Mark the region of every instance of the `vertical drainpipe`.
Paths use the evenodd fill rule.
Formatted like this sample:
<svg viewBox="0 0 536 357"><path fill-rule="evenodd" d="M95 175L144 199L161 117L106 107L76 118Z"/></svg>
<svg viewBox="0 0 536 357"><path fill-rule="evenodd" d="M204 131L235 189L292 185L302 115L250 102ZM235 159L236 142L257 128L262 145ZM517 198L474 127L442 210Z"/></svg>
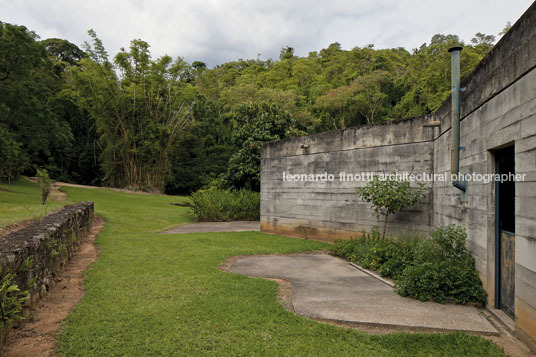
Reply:
<svg viewBox="0 0 536 357"><path fill-rule="evenodd" d="M460 52L463 47L453 47L448 50L451 54L451 78L452 86L451 109L451 175L459 175L460 145L460 94L461 90L460 85ZM451 181L452 185L462 191L462 202L467 202L467 183L463 180L458 180L458 176L457 179Z"/></svg>

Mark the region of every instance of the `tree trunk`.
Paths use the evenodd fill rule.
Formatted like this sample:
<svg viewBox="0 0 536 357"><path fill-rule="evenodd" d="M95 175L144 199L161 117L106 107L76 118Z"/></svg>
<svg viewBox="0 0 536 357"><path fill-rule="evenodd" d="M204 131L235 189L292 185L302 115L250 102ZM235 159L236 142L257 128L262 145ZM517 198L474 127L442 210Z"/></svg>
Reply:
<svg viewBox="0 0 536 357"><path fill-rule="evenodd" d="M386 230L386 229L388 218L389 213L388 212L385 216L383 231L383 238L385 238Z"/></svg>

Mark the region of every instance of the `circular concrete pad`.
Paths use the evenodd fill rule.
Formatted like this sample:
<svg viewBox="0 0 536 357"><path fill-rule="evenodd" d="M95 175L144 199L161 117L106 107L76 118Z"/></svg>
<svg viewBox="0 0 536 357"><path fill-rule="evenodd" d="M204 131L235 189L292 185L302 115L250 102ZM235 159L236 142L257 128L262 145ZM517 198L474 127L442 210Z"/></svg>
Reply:
<svg viewBox="0 0 536 357"><path fill-rule="evenodd" d="M284 279L291 283L292 291L292 302L295 312L307 317L351 323L381 326L401 327L419 330L425 329L446 331L453 330L475 332L486 334L498 334L497 330L475 307L425 302L399 296L392 287L351 266L345 260L324 254L309 254L311 255L267 256L241 257L229 267L229 271L250 276Z"/></svg>

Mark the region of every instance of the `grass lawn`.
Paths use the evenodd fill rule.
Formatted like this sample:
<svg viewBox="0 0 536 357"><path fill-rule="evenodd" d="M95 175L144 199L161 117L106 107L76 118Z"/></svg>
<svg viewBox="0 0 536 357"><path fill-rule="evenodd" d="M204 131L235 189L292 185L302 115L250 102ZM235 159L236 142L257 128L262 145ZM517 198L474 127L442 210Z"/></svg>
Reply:
<svg viewBox="0 0 536 357"><path fill-rule="evenodd" d="M188 222L187 208L168 205L182 199L177 197L126 194L114 191L65 187L71 201L95 201L96 212L106 218L107 224L97 240L101 251L99 257L86 274L86 294L63 325L59 346L59 354L67 356L169 356L178 355L317 356L321 355L346 356L417 356L444 355L490 356L501 355L501 351L489 341L462 333L442 334L410 334L368 335L352 329L346 329L316 322L286 311L276 300L277 284L270 281L220 271L217 266L231 256L242 254L286 253L327 248L323 243L252 232L232 233L206 233L175 235L161 235L157 232L174 225Z"/></svg>
<svg viewBox="0 0 536 357"><path fill-rule="evenodd" d="M57 202L48 200L45 205L40 205L40 190L38 184L30 182L25 179L21 179L11 184L0 184L0 228L5 227L6 225L33 218L39 218L66 204L66 202Z"/></svg>

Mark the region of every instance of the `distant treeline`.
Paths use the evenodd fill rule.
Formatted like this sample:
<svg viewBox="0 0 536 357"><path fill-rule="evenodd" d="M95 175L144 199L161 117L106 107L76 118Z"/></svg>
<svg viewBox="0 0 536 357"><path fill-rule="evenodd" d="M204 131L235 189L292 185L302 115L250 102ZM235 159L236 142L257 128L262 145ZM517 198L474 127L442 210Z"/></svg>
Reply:
<svg viewBox="0 0 536 357"><path fill-rule="evenodd" d="M96 34L89 30L89 41L81 48L63 39L39 40L39 36L25 27L0 22L0 181L15 180L20 174L33 175L38 167L46 168L52 178L70 182L163 191L172 194L187 194L206 186L259 189L259 148L261 142L401 118L433 113L450 93L450 71L448 47L462 45L462 76L470 72L492 47L496 37L479 33L466 45L456 35L434 35L431 42L409 52L402 48L377 50L371 45L345 50L337 43L305 57L295 57L293 47L282 48L279 60L236 60L209 69L202 61L187 62L167 56L151 59L148 43L136 39L111 59Z"/></svg>

